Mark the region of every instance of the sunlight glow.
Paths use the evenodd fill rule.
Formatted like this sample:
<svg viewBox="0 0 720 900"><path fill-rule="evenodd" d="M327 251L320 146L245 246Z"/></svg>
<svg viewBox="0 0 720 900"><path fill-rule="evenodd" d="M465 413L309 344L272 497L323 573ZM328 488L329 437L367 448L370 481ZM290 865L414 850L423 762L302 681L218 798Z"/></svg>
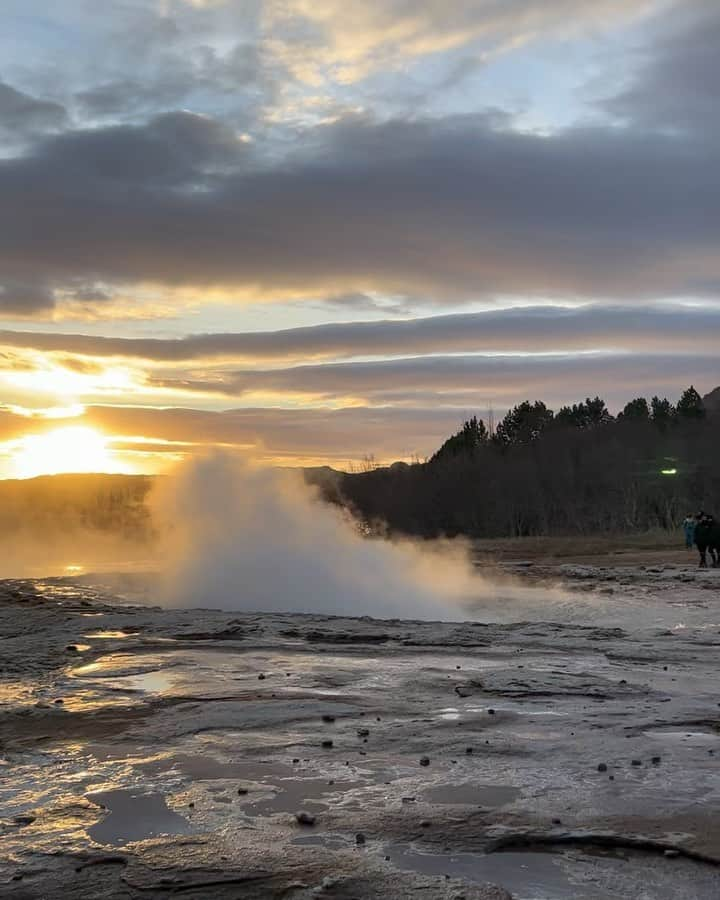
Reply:
<svg viewBox="0 0 720 900"><path fill-rule="evenodd" d="M92 428L84 426L67 426L39 434L28 435L15 442L12 451L12 463L14 470L14 477L25 478L64 473L113 473L128 472L127 467L121 465L115 458L108 446L108 438L100 432Z"/></svg>

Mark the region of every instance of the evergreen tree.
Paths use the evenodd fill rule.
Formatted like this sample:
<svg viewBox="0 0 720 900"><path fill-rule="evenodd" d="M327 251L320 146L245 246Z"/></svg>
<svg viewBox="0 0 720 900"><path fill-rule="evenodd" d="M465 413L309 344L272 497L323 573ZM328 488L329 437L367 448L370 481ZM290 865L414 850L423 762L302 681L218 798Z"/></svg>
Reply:
<svg viewBox="0 0 720 900"><path fill-rule="evenodd" d="M456 433L446 440L432 458L433 461L450 456L456 456L460 454L474 454L479 448L488 444L489 435L483 420L474 416L464 422L462 428Z"/></svg>
<svg viewBox="0 0 720 900"><path fill-rule="evenodd" d="M661 428L665 428L675 420L676 416L676 411L674 407L667 398L660 399L658 396L654 396L651 401L651 416L653 423Z"/></svg>
<svg viewBox="0 0 720 900"><path fill-rule="evenodd" d="M700 420L705 418L706 412L702 398L692 385L682 394L678 402L676 410L678 418L689 420Z"/></svg>
<svg viewBox="0 0 720 900"><path fill-rule="evenodd" d="M650 409L647 400L643 397L639 397L628 402L623 409L618 418L628 421L643 422L649 421L650 417Z"/></svg>
<svg viewBox="0 0 720 900"><path fill-rule="evenodd" d="M608 423L613 419L606 406L605 401L597 397L593 399L586 398L585 402L562 407L555 418L555 422L560 425L581 428L589 428Z"/></svg>
<svg viewBox="0 0 720 900"><path fill-rule="evenodd" d="M500 446L506 446L533 443L553 421L554 413L541 401L531 402L525 401L511 410L497 426L495 440Z"/></svg>

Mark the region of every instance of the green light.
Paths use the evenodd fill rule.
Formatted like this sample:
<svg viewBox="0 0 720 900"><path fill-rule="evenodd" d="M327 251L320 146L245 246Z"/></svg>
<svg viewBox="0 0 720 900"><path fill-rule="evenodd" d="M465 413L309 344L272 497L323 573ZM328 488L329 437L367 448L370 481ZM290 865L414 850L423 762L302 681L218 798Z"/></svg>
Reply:
<svg viewBox="0 0 720 900"><path fill-rule="evenodd" d="M671 468L669 469L662 469L661 472L662 475L671 476L673 476L677 474L677 469L675 468Z"/></svg>

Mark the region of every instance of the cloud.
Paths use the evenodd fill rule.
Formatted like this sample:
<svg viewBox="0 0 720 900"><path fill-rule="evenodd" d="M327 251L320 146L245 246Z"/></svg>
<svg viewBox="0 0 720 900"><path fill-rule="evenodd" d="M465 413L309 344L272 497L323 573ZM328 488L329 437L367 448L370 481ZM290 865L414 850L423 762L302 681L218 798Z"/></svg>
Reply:
<svg viewBox="0 0 720 900"><path fill-rule="evenodd" d="M49 131L60 130L67 122L67 113L63 106L54 102L35 98L5 83L0 80L0 134L6 142L13 144L27 137Z"/></svg>
<svg viewBox="0 0 720 900"><path fill-rule="evenodd" d="M40 313L46 313L52 310L55 304L54 294L48 286L31 279L27 280L0 280L0 311L11 315L30 316Z"/></svg>
<svg viewBox="0 0 720 900"><path fill-rule="evenodd" d="M716 351L705 355L647 355L631 354L436 356L381 361L337 363L231 373L204 371L202 377L194 379L192 373L180 378L150 379L159 386L238 397L277 395L284 398L301 397L306 403L312 399L338 403L362 402L372 406L398 402L400 397L415 398L415 404L428 404L442 395L447 405L454 405L456 394L475 395L478 407L491 400L506 407L527 398L528 393L552 403L567 402L569 382L573 385L573 393L582 397L602 391L613 405L625 403L628 393L667 391L677 384L714 384L720 380L720 367Z"/></svg>
<svg viewBox="0 0 720 900"><path fill-rule="evenodd" d="M445 353L623 351L650 353L710 354L720 343L720 306L607 306L591 305L575 308L546 306L513 308L466 314L441 315L401 320L367 321L326 324L263 332L202 334L173 339L131 338L49 332L0 331L0 346L68 353L96 357L123 357L160 365L199 361L255 362L324 360L378 356L398 356ZM86 299L106 300L91 291Z"/></svg>
<svg viewBox="0 0 720 900"><path fill-rule="evenodd" d="M517 47L543 36L584 31L631 19L653 8L653 0L485 0L456 0L450 5L444 0L370 0L350 6L342 0L288 0L266 3L266 27L281 34L283 58L299 78L316 84L328 70L340 83L357 81L379 68L394 67L421 57L459 49L475 42L486 53Z"/></svg>
<svg viewBox="0 0 720 900"><path fill-rule="evenodd" d="M653 23L652 38L639 52L639 63L628 85L601 103L602 107L613 115L632 124L670 132L687 131L694 133L718 132L717 85L720 80L720 8L714 0L696 0L689 4L680 4Z"/></svg>
<svg viewBox="0 0 720 900"><path fill-rule="evenodd" d="M41 145L31 157L1 161L0 266L18 281L34 275L57 287L73 280L158 284L203 290L214 285L238 296L311 296L373 291L457 301L496 296L645 299L707 292L707 285L720 284L720 259L715 251L720 233L720 193L714 146L631 132L573 129L549 138L494 130L485 120L469 118L377 124L358 120L312 131L306 143L323 151L259 169L230 129L206 117L174 112L141 124L67 134Z"/></svg>

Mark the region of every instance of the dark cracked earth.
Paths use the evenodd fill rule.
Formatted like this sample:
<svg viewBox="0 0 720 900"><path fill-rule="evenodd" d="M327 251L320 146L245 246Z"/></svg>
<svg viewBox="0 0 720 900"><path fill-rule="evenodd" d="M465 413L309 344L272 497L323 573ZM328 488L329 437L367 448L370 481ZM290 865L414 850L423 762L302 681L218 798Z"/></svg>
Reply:
<svg viewBox="0 0 720 900"><path fill-rule="evenodd" d="M16 900L81 898L418 898L567 900L718 900L720 885L720 573L679 565L645 570L617 567L520 567L517 572L537 599L514 609L498 581L497 603L477 609L475 621L451 624L153 608L83 580L12 581L0 583L0 773L0 897Z"/></svg>

